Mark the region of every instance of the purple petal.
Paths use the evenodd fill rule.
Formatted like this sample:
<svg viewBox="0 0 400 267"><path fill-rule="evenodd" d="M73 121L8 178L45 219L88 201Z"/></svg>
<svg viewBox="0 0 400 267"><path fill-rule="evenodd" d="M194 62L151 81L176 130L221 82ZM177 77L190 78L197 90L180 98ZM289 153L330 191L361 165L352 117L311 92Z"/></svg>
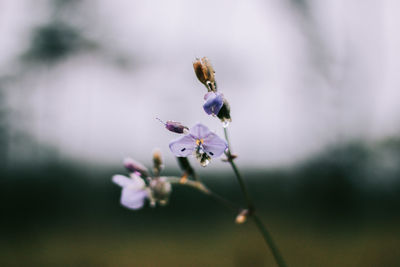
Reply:
<svg viewBox="0 0 400 267"><path fill-rule="evenodd" d="M145 190L137 190L134 188L128 187L124 187L122 190L120 202L124 207L135 210L143 207L144 203L145 200L148 195L147 191Z"/></svg>
<svg viewBox="0 0 400 267"><path fill-rule="evenodd" d="M212 92L207 92L204 96L204 100L207 101L210 97L214 97L217 95L215 94L220 94L220 93L216 93L211 91Z"/></svg>
<svg viewBox="0 0 400 267"><path fill-rule="evenodd" d="M125 176L121 175L115 175L112 177L112 181L116 184L122 187L126 187L127 186L133 182L132 179L129 178Z"/></svg>
<svg viewBox="0 0 400 267"><path fill-rule="evenodd" d="M221 93L215 93L211 92L205 95L206 100L205 104L203 106L204 111L209 115L218 115L219 112L223 105L223 97Z"/></svg>
<svg viewBox="0 0 400 267"><path fill-rule="evenodd" d="M182 157L186 157L193 153L193 152L196 147L196 140L190 135L186 135L173 141L169 144L169 147L172 152L175 156Z"/></svg>
<svg viewBox="0 0 400 267"><path fill-rule="evenodd" d="M210 133L204 140L204 141L203 145L204 149L210 157L218 157L222 155L227 148L228 146L225 140L224 140L214 133Z"/></svg>
<svg viewBox="0 0 400 267"><path fill-rule="evenodd" d="M211 132L207 127L199 123L195 124L190 130L190 135L191 135L196 139L203 139L207 137Z"/></svg>

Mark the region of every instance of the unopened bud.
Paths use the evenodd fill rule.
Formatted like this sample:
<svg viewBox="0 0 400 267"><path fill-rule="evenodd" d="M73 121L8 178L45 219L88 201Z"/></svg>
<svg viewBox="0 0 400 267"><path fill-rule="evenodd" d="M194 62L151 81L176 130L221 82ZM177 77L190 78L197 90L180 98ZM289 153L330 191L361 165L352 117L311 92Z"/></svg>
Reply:
<svg viewBox="0 0 400 267"><path fill-rule="evenodd" d="M182 171L184 171L184 174L186 174L186 176L194 176L195 174L194 170L191 165L187 157L176 157L178 162L178 164Z"/></svg>
<svg viewBox="0 0 400 267"><path fill-rule="evenodd" d="M168 182L166 177L159 177L151 180L149 185L150 187L151 193L153 200L160 204L161 205L166 205L168 202L170 194L172 190L172 186L171 186L170 182Z"/></svg>
<svg viewBox="0 0 400 267"><path fill-rule="evenodd" d="M153 153L153 172L155 177L158 177L163 167L162 159L161 154L161 153L157 148Z"/></svg>
<svg viewBox="0 0 400 267"><path fill-rule="evenodd" d="M242 224L246 222L249 215L249 210L247 209L245 209L241 211L237 216L235 220L236 223L238 224Z"/></svg>
<svg viewBox="0 0 400 267"><path fill-rule="evenodd" d="M125 168L129 170L131 172L139 172L142 176L147 177L148 175L148 170L145 166L140 163L136 161L131 158L125 158L123 162Z"/></svg>
<svg viewBox="0 0 400 267"><path fill-rule="evenodd" d="M180 184L185 184L188 180L188 174L186 173L184 173L181 177L179 181Z"/></svg>
<svg viewBox="0 0 400 267"><path fill-rule="evenodd" d="M185 133L183 134L187 134L189 130L189 128L183 125L179 122L172 121L168 121L165 123L161 120L159 118L155 118L165 125L166 129L167 129L172 132L180 134Z"/></svg>
<svg viewBox="0 0 400 267"><path fill-rule="evenodd" d="M167 121L166 123L166 127L169 131L181 134L183 133L187 133L189 129L189 128L185 126L178 122L171 121Z"/></svg>
<svg viewBox="0 0 400 267"><path fill-rule="evenodd" d="M196 59L193 63L194 70L197 77L199 81L205 85L207 87L208 91L214 91L214 93L217 89L216 87L215 76L215 72L211 64L208 59L209 58L203 57L201 60L197 58Z"/></svg>

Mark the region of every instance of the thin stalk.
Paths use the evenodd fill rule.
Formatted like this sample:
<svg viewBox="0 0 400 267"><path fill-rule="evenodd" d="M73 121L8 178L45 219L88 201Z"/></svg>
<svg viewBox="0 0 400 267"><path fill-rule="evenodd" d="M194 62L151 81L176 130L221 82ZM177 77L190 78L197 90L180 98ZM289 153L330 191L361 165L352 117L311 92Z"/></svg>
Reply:
<svg viewBox="0 0 400 267"><path fill-rule="evenodd" d="M258 229L262 235L265 241L269 247L273 255L278 266L282 267L286 267L287 266L280 252L271 235L259 217L254 213L251 217L255 223Z"/></svg>
<svg viewBox="0 0 400 267"><path fill-rule="evenodd" d="M232 156L231 149L230 140L229 140L227 128L224 128L224 133L226 141L227 141L228 147L226 154L229 162L236 176L240 186L242 192L246 200L249 212L249 216L252 218L256 225L264 240L269 247L273 255L276 262L279 267L285 267L287 266L280 252L271 235L259 217L255 214L255 207L252 199L249 194L249 192L245 184L242 176L234 162L234 157Z"/></svg>
<svg viewBox="0 0 400 267"><path fill-rule="evenodd" d="M202 183L198 181L188 180L187 180L183 182L182 181L180 177L167 177L168 181L172 184L175 184L187 186L194 188L205 194L210 194L211 191Z"/></svg>
<svg viewBox="0 0 400 267"><path fill-rule="evenodd" d="M181 178L175 177L168 177L168 181L173 184L177 184L194 188L198 190L202 193L208 195L228 208L233 211L237 212L240 209L237 205L218 194L214 192L208 188L201 182L197 181L187 180L183 183L181 182Z"/></svg>
<svg viewBox="0 0 400 267"><path fill-rule="evenodd" d="M254 209L254 205L249 193L249 192L239 171L235 163L234 163L231 151L231 147L230 142L228 136L227 128L224 128L224 130L225 138L228 144L228 149L226 153L228 160L236 176L242 191L246 200L247 205L250 211L253 211Z"/></svg>

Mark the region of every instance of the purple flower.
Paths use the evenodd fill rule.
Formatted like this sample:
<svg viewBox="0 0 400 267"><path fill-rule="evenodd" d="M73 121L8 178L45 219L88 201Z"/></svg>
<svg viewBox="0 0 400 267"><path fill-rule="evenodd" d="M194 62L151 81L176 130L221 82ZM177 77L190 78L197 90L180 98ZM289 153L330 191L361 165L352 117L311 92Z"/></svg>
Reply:
<svg viewBox="0 0 400 267"><path fill-rule="evenodd" d="M133 173L132 172L131 177L127 177L122 175L114 175L111 180L116 184L122 187L121 197L120 201L123 206L129 209L137 210L143 207L145 199L149 197L149 193L144 182L142 178Z"/></svg>
<svg viewBox="0 0 400 267"><path fill-rule="evenodd" d="M190 129L189 133L182 137L171 142L169 146L174 155L178 157L186 157L193 153L198 158L202 166L206 166L209 162L211 158L218 157L222 155L228 146L225 140L222 139L214 133L210 131L207 127L199 123Z"/></svg>
<svg viewBox="0 0 400 267"><path fill-rule="evenodd" d="M208 92L204 97L204 98L206 101L204 105L203 106L204 111L209 115L218 115L218 114L221 109L223 105L223 96L221 93L217 92Z"/></svg>

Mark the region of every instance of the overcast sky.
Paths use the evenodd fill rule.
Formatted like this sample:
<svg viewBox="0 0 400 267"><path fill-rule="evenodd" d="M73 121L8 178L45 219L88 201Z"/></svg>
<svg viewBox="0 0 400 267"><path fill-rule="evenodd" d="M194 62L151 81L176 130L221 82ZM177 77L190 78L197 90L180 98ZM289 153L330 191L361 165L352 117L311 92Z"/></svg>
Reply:
<svg viewBox="0 0 400 267"><path fill-rule="evenodd" d="M91 160L101 163L117 163L125 156L132 156L148 164L154 147L160 148L169 164L174 160L168 149L168 142L178 136L165 130L155 118L180 121L189 126L201 121L222 136L222 128L217 119L207 116L202 109L205 88L196 80L191 63L197 57L207 56L214 66L219 89L230 102L233 121L229 127L234 152L240 154L240 164L261 167L288 164L301 160L320 150L328 144L354 139L375 140L398 134L400 122L400 35L398 31L400 24L400 5L398 1L346 1L342 0L312 1L277 0L257 1L140 1L120 0L76 1L56 7L53 1L0 1L0 76L4 82L1 88L6 91L4 104L10 114L9 132L11 137L21 131L40 143L56 147L61 158ZM59 20L77 30L89 46L73 52L51 64L41 62L27 63L20 57L29 50L34 29L39 26L50 24ZM35 156L35 152L21 148L18 139L10 138L10 150L14 158Z"/></svg>

